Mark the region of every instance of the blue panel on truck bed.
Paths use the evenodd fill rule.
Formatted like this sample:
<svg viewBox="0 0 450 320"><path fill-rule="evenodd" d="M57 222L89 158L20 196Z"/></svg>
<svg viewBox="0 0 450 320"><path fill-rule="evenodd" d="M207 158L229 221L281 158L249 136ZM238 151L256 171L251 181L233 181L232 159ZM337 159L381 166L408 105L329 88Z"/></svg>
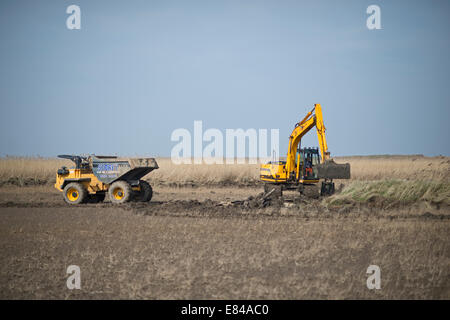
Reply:
<svg viewBox="0 0 450 320"><path fill-rule="evenodd" d="M131 167L128 161L94 161L92 166L94 175L101 181L108 184L114 181L127 172L131 170Z"/></svg>

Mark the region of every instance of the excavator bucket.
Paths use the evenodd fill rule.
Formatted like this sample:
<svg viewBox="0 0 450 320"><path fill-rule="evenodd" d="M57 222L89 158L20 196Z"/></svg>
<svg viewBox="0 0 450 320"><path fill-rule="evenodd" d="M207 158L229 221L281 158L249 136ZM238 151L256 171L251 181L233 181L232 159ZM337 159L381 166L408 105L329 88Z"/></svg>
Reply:
<svg viewBox="0 0 450 320"><path fill-rule="evenodd" d="M325 179L350 179L350 163L340 164L335 163L331 158L330 160L328 160L323 163L316 166L317 168L318 178Z"/></svg>

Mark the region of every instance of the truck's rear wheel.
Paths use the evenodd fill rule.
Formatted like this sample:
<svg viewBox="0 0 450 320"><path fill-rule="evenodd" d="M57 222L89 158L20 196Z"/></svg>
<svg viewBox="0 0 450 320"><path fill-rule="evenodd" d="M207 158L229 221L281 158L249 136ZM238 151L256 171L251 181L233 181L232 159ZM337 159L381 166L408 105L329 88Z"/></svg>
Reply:
<svg viewBox="0 0 450 320"><path fill-rule="evenodd" d="M151 185L147 182L143 180L140 180L139 182L140 190L137 194L135 198L138 201L147 202L151 200L153 194Z"/></svg>
<svg viewBox="0 0 450 320"><path fill-rule="evenodd" d="M118 204L123 203L130 201L133 192L130 184L125 181L115 181L110 187L108 191L111 202L116 203Z"/></svg>
<svg viewBox="0 0 450 320"><path fill-rule="evenodd" d="M63 191L64 199L67 203L72 204L79 204L84 203L87 199L87 192L83 185L81 183L73 182L66 185Z"/></svg>

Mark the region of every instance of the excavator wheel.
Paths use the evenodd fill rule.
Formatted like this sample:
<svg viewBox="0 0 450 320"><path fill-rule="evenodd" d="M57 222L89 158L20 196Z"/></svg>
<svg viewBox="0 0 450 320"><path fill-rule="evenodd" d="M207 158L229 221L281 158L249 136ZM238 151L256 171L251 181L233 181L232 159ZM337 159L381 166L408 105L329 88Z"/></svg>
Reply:
<svg viewBox="0 0 450 320"><path fill-rule="evenodd" d="M335 193L335 186L334 182L322 182L321 189L321 196L329 196Z"/></svg>
<svg viewBox="0 0 450 320"><path fill-rule="evenodd" d="M264 194L267 195L268 195L272 198L278 198L282 197L282 186L280 185L266 183L265 185L264 183ZM270 195L269 194L270 192Z"/></svg>
<svg viewBox="0 0 450 320"><path fill-rule="evenodd" d="M119 204L124 203L130 201L133 193L131 186L128 182L120 180L113 183L110 187L108 191L109 195L109 197L112 203Z"/></svg>
<svg viewBox="0 0 450 320"><path fill-rule="evenodd" d="M304 185L303 192L302 194L306 196L308 198L315 199L319 198L320 194L319 193L319 189L317 185L313 184L311 185Z"/></svg>
<svg viewBox="0 0 450 320"><path fill-rule="evenodd" d="M69 204L80 204L86 202L86 201L88 197L87 192L83 185L81 183L73 182L66 185L63 191L64 200Z"/></svg>

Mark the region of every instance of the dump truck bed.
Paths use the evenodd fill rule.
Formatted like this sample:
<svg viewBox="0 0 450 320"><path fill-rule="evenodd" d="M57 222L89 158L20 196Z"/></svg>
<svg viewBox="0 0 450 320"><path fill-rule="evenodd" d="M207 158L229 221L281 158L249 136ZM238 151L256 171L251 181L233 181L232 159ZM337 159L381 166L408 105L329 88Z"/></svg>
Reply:
<svg viewBox="0 0 450 320"><path fill-rule="evenodd" d="M157 161L153 158L125 158L98 156L92 156L90 161L91 161L92 170L94 174L101 182L109 184L117 180L125 180L129 181L138 180L152 171L158 168Z"/></svg>

